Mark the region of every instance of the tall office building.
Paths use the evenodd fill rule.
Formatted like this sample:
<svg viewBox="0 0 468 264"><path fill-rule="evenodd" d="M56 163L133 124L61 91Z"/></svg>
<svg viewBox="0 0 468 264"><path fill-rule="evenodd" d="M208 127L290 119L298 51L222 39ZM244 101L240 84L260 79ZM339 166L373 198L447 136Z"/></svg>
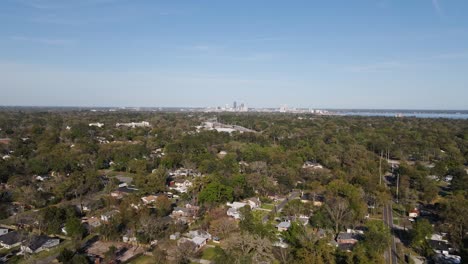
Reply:
<svg viewBox="0 0 468 264"><path fill-rule="evenodd" d="M235 100L233 103L233 108L234 110L237 109L237 103Z"/></svg>

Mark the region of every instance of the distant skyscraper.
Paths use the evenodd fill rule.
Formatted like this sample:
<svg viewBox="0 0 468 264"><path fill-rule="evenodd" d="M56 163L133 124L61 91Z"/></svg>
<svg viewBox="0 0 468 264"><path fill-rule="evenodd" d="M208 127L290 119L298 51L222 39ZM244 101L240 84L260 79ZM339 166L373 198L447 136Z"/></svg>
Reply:
<svg viewBox="0 0 468 264"><path fill-rule="evenodd" d="M233 109L237 109L237 103L235 100L233 103Z"/></svg>

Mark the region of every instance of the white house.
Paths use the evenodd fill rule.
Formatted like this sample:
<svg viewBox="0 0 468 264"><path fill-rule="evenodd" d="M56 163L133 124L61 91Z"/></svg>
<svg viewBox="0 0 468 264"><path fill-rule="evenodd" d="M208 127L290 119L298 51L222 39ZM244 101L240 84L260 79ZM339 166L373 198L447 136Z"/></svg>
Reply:
<svg viewBox="0 0 468 264"><path fill-rule="evenodd" d="M260 207L261 206L261 202L259 198L255 197L247 199L244 201L249 204L251 208L251 209L255 209Z"/></svg>
<svg viewBox="0 0 468 264"><path fill-rule="evenodd" d="M192 182L188 180L183 180L185 181L175 181L173 186L170 187L170 189L175 190L181 193L186 193L191 186L192 188Z"/></svg>
<svg viewBox="0 0 468 264"><path fill-rule="evenodd" d="M4 235L8 233L8 229L0 228L0 236Z"/></svg>
<svg viewBox="0 0 468 264"><path fill-rule="evenodd" d="M323 169L324 167L320 164L316 162L307 161L303 164L302 168L305 169Z"/></svg>
<svg viewBox="0 0 468 264"><path fill-rule="evenodd" d="M202 247L206 245L207 241L207 239L202 237L195 237L190 240L196 245L196 249L198 250L202 248Z"/></svg>
<svg viewBox="0 0 468 264"><path fill-rule="evenodd" d="M414 208L414 209L410 211L408 216L411 218L415 218L419 217L420 212L419 211L417 208Z"/></svg>
<svg viewBox="0 0 468 264"><path fill-rule="evenodd" d="M287 231L290 227L291 226L291 222L289 221L284 221L280 223L276 226L278 230L279 231Z"/></svg>
<svg viewBox="0 0 468 264"><path fill-rule="evenodd" d="M143 122L138 122L122 123L116 123L116 127L120 127L122 126L134 128L139 127L150 127L150 123L146 121L141 121Z"/></svg>
<svg viewBox="0 0 468 264"><path fill-rule="evenodd" d="M227 206L233 208L235 208L237 210L247 205L247 203L239 202L228 203L230 202L226 203Z"/></svg>
<svg viewBox="0 0 468 264"><path fill-rule="evenodd" d="M90 123L89 126L92 127L99 127L100 128L104 126L104 124L102 123L97 122L95 123Z"/></svg>
<svg viewBox="0 0 468 264"><path fill-rule="evenodd" d="M180 238L180 232L176 232L176 233L170 235L170 240L176 240Z"/></svg>
<svg viewBox="0 0 468 264"><path fill-rule="evenodd" d="M241 216L238 210L234 208L229 208L227 211L227 215L232 217L236 219L240 219L241 217Z"/></svg>
<svg viewBox="0 0 468 264"><path fill-rule="evenodd" d="M155 202L156 202L157 198L158 197L154 195L150 195L148 196L142 197L141 200L142 200L144 204L151 204Z"/></svg>
<svg viewBox="0 0 468 264"><path fill-rule="evenodd" d="M108 212L107 212L101 215L101 220L106 222L110 221L110 219L120 213L118 210L113 210Z"/></svg>

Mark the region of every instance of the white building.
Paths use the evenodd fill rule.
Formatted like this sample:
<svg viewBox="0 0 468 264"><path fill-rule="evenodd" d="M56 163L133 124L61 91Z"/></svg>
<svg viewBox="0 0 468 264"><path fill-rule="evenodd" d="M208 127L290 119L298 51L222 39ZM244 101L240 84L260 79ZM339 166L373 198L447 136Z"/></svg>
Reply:
<svg viewBox="0 0 468 264"><path fill-rule="evenodd" d="M142 121L140 122L121 123L116 123L116 127L120 127L122 126L134 128L139 127L150 127L150 123L146 121Z"/></svg>
<svg viewBox="0 0 468 264"><path fill-rule="evenodd" d="M92 127L99 127L100 128L104 126L104 124L102 123L96 122L98 123L90 123L89 126Z"/></svg>

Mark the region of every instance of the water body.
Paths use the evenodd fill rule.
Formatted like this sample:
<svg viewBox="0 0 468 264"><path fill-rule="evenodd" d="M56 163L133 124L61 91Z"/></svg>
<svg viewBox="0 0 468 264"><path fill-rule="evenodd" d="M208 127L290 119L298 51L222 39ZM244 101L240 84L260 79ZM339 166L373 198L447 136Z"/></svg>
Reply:
<svg viewBox="0 0 468 264"><path fill-rule="evenodd" d="M436 111L432 112L428 111L409 111L405 110L401 111L372 111L339 111L334 114L345 116L363 116L370 117L374 116L393 117L405 117L426 118L434 118L457 119L468 119L468 111Z"/></svg>

